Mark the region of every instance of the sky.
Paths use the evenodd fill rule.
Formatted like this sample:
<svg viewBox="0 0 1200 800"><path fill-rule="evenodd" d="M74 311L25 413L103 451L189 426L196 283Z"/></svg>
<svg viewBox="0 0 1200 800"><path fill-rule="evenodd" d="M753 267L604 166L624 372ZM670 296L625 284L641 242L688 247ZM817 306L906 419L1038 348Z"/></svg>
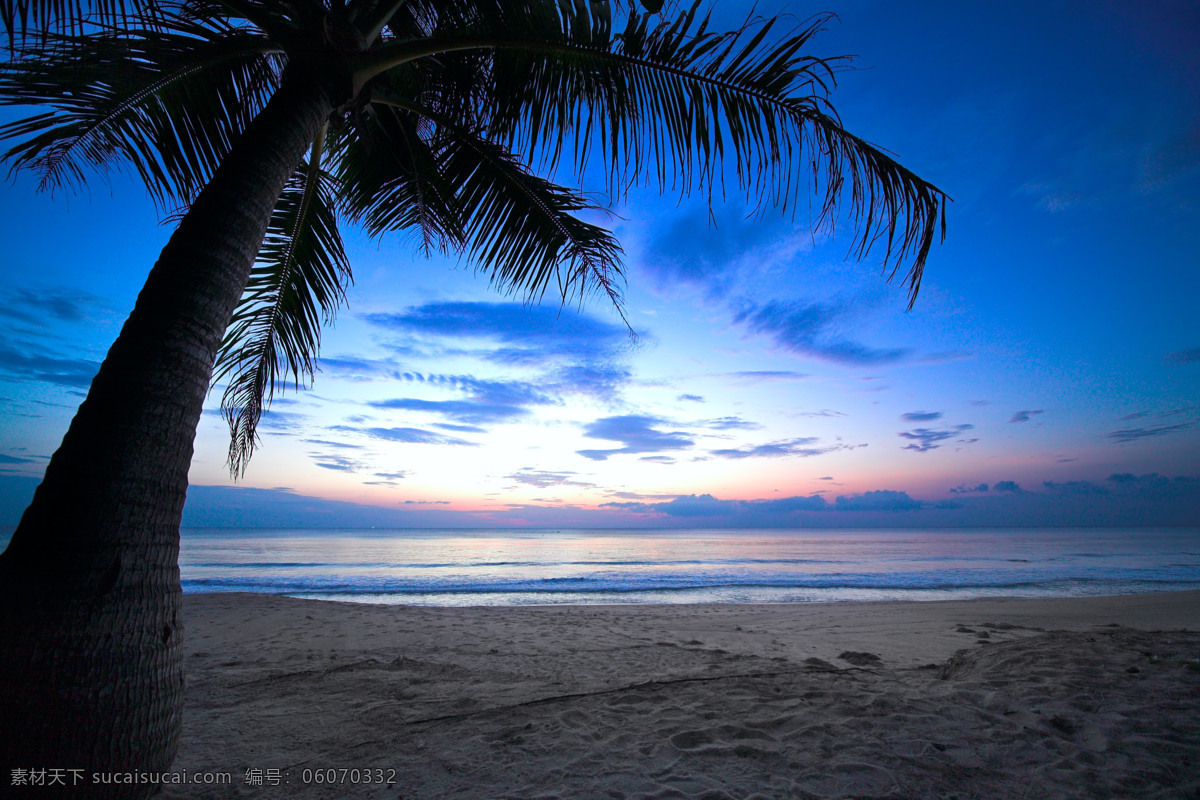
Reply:
<svg viewBox="0 0 1200 800"><path fill-rule="evenodd" d="M495 292L467 261L422 256L411 238L375 239L344 229L355 278L347 307L325 333L314 386L277 397L261 426L262 442L243 479L232 481L224 464L228 435L214 390L198 430L185 526L597 527L853 527L1087 525L1200 525L1200 52L1200 6L1190 2L891 3L862 0L813 5L759 1L756 14L837 14L810 46L817 56L856 55L831 98L848 129L885 149L951 196L946 241L933 249L915 307L908 312L905 286L885 280L877 258L849 259L850 230L814 231L806 214L755 217L735 192L715 204L641 188L620 199L605 218L625 247L625 310L635 338L603 297L561 307L552 297L535 306ZM95 177L81 193L38 194L32 177L18 174L0 187L4 239L0 294L0 525L14 525L170 231L132 179ZM751 12L749 2L716 0L714 16L730 28Z"/></svg>

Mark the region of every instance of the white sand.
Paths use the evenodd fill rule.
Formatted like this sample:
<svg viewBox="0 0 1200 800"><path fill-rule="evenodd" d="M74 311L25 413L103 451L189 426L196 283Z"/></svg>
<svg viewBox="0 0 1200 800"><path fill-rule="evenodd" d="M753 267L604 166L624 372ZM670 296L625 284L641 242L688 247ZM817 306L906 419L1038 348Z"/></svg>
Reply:
<svg viewBox="0 0 1200 800"><path fill-rule="evenodd" d="M1200 790L1200 591L1078 599L764 605L600 606L452 609L357 605L243 594L192 595L186 598L188 689L182 748L175 770L232 772L233 785L168 787L168 798L542 798L700 798L704 800L857 797L926 798L1198 798ZM371 774L336 773L337 786L304 784L313 769L372 769ZM247 769L263 770L266 786L245 785Z"/></svg>

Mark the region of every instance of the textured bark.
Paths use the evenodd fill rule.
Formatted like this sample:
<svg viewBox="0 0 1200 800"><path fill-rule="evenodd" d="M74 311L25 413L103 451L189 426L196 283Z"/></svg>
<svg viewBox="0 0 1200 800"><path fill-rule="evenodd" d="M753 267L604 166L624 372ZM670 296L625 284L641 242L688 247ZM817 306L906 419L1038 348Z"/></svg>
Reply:
<svg viewBox="0 0 1200 800"><path fill-rule="evenodd" d="M275 97L245 133L177 228L154 266L130 316L104 362L0 561L0 785L9 785L11 769L84 769L87 777L63 794L81 797L144 797L152 785L91 786L91 772L153 772L167 770L175 756L181 719L183 685L179 531L195 434L218 346L247 280L277 198L335 102L329 71L292 67Z"/></svg>

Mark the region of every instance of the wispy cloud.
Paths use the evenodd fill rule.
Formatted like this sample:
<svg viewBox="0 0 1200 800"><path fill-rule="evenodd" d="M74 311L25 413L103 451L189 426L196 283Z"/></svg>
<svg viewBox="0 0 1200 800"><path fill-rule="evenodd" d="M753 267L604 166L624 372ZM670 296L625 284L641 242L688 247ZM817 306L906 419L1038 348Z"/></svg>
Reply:
<svg viewBox="0 0 1200 800"><path fill-rule="evenodd" d="M912 442L901 449L913 450L917 452L927 452L939 448L945 442L953 439L965 431L973 429L973 424L962 424L942 429L920 428L909 431L900 432L898 436Z"/></svg>
<svg viewBox="0 0 1200 800"><path fill-rule="evenodd" d="M603 450L581 450L576 452L586 458L601 461L618 454L630 454L653 453L690 448L695 443L688 434L678 431L661 431L658 427L671 424L665 419L643 415L622 415L603 418L584 426L583 436L591 438L620 442L623 446L619 448Z"/></svg>
<svg viewBox="0 0 1200 800"><path fill-rule="evenodd" d="M8 291L0 304L0 316L41 327L49 320L72 323L84 321L97 310L103 308L103 302L95 296L76 288L60 287L43 287L36 289L16 289Z"/></svg>
<svg viewBox="0 0 1200 800"><path fill-rule="evenodd" d="M1180 365L1196 363L1200 362L1200 347L1188 349L1169 353L1163 358L1167 363Z"/></svg>
<svg viewBox="0 0 1200 800"><path fill-rule="evenodd" d="M1122 429L1110 432L1106 437L1121 443L1126 443L1172 435L1194 428L1194 422L1185 422L1176 424L1156 427L1144 428L1143 427Z"/></svg>
<svg viewBox="0 0 1200 800"><path fill-rule="evenodd" d="M455 400L435 401L412 398L397 398L388 400L369 402L369 406L380 409L416 411L443 415L460 423L473 424L483 424L507 422L530 414L529 409L519 406L490 403L474 399L470 400Z"/></svg>
<svg viewBox="0 0 1200 800"><path fill-rule="evenodd" d="M738 448L712 450L711 454L718 457L730 459L738 459L762 457L780 457L784 456L807 457L816 456L848 448L842 444L818 446L819 439L814 437L797 438Z"/></svg>
<svg viewBox="0 0 1200 800"><path fill-rule="evenodd" d="M796 354L830 362L851 365L878 365L895 363L909 357L912 351L907 348L874 348L841 336L838 331L847 317L847 310L844 306L820 302L809 303L773 301L765 304L746 303L734 316L734 323L743 324L752 332L772 337L778 346Z"/></svg>
<svg viewBox="0 0 1200 800"><path fill-rule="evenodd" d="M413 411L440 415L459 425L474 426L507 422L530 415L530 406L554 404L556 400L537 385L521 381L484 380L469 376L425 375L420 373L406 373L404 380L423 383L453 391L459 391L468 395L467 399L447 400L433 400L417 398L395 398L369 402L368 406L379 409Z"/></svg>
<svg viewBox="0 0 1200 800"><path fill-rule="evenodd" d="M1040 415L1044 413L1044 411L1039 409L1037 410L1021 410L1014 413L1008 422L1013 423L1021 423L1028 422L1034 416Z"/></svg>
<svg viewBox="0 0 1200 800"><path fill-rule="evenodd" d="M757 430L763 427L761 424L745 420L736 416L728 416L704 421L700 424L704 427L715 430Z"/></svg>
<svg viewBox="0 0 1200 800"><path fill-rule="evenodd" d="M487 429L474 425L446 423L433 423L432 427L459 433L487 433Z"/></svg>
<svg viewBox="0 0 1200 800"><path fill-rule="evenodd" d="M0 374L14 380L37 381L70 387L85 388L89 386L100 366L98 362L84 359L58 357L44 353L32 352L20 352L11 346L0 346Z"/></svg>
<svg viewBox="0 0 1200 800"><path fill-rule="evenodd" d="M774 216L748 219L740 206L733 204L712 210L705 205L694 204L663 221L658 219L643 242L644 256L638 265L665 289L685 284L701 288L710 298L725 297L749 275L759 275L773 266L785 266L812 244L808 232L799 230L785 218Z"/></svg>
<svg viewBox="0 0 1200 800"><path fill-rule="evenodd" d="M517 483L538 488L545 488L556 486L594 487L593 483L575 480L578 473L572 472L559 472L540 470L529 468L522 468L516 472L504 477Z"/></svg>
<svg viewBox="0 0 1200 800"><path fill-rule="evenodd" d="M426 304L395 314L368 314L363 319L379 328L433 336L475 340L490 343L491 347L477 353L481 357L503 364L539 364L558 359L590 363L612 355L629 342L628 332L622 327L570 309L545 306L528 306L517 303L451 302Z"/></svg>
<svg viewBox="0 0 1200 800"><path fill-rule="evenodd" d="M785 370L752 370L728 373L729 377L746 382L778 382L803 380L812 376L808 373Z"/></svg>
<svg viewBox="0 0 1200 800"><path fill-rule="evenodd" d="M358 460L331 454L314 454L314 464L319 467L329 470L347 472L358 472L363 468L363 464Z"/></svg>
<svg viewBox="0 0 1200 800"><path fill-rule="evenodd" d="M913 422L929 422L938 420L943 416L942 412L933 412L917 411L902 414L900 418L904 421Z"/></svg>
<svg viewBox="0 0 1200 800"><path fill-rule="evenodd" d="M402 443L465 446L476 446L473 442L443 435L423 429L407 427L395 427L391 428L375 427L355 428L350 426L338 425L331 426L330 430L346 433L356 433L382 440Z"/></svg>
<svg viewBox="0 0 1200 800"><path fill-rule="evenodd" d="M350 449L362 449L363 445L320 439L303 439L305 443L323 446Z"/></svg>

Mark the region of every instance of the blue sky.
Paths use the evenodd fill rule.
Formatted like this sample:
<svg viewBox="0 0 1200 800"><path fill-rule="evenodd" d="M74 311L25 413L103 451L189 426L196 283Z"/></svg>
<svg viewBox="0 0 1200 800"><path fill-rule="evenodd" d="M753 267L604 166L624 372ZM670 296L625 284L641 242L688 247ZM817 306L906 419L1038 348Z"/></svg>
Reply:
<svg viewBox="0 0 1200 800"><path fill-rule="evenodd" d="M602 298L560 309L552 300L532 308L493 292L468 262L422 257L410 239L372 240L345 230L356 279L348 307L325 336L320 374L311 390L284 394L264 419L262 444L242 481L232 482L224 466L227 439L215 392L198 432L185 525L599 526L1200 524L1200 269L1200 51L1200 9L1188 2L983 4L851 2L816 7L759 2L757 13L834 11L839 16L812 44L818 55L856 54L856 71L843 73L833 99L848 129L882 146L952 195L946 243L934 249L915 309L907 313L905 290L881 277L878 263L846 260L851 236L811 232L806 215L753 218L736 194L710 211L701 200L639 189L620 201L609 219L626 250L626 309L636 340ZM0 344L0 524L14 524L169 231L134 184L117 174L77 194L37 194L34 180L22 175L0 188L5 234L0 310L8 334ZM717 0L716 15L731 26L749 11L745 3Z"/></svg>

